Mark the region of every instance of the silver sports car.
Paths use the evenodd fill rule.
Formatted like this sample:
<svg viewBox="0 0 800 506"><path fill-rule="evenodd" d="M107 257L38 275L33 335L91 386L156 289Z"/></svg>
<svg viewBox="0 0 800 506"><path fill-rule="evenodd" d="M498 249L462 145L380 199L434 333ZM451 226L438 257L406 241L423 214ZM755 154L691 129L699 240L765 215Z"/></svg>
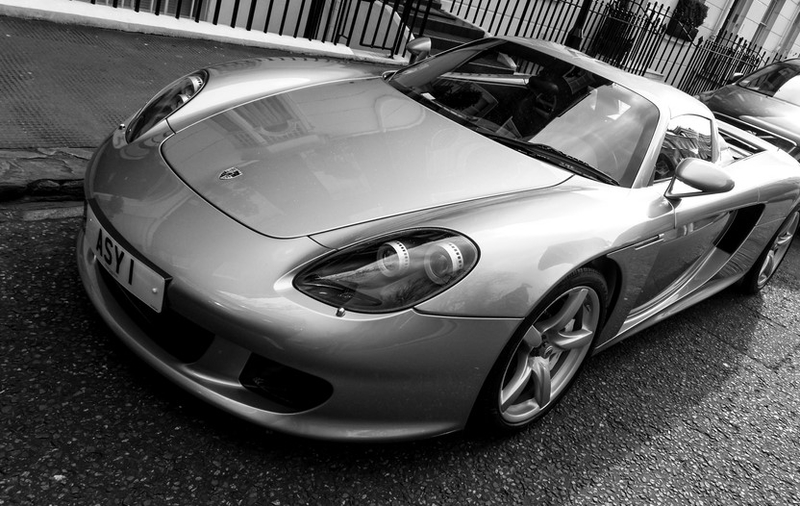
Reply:
<svg viewBox="0 0 800 506"><path fill-rule="evenodd" d="M181 78L163 90L101 144L86 173L86 217L77 241L77 259L84 286L102 318L128 347L167 378L214 406L271 429L314 438L403 440L447 433L470 425L500 432L517 430L540 418L563 396L589 356L733 284L754 293L768 282L787 252L800 220L800 168L793 158L745 132L716 122L706 106L673 88L620 71L563 46L534 40L489 37L384 74L364 64L296 58L242 61L211 67Z"/></svg>

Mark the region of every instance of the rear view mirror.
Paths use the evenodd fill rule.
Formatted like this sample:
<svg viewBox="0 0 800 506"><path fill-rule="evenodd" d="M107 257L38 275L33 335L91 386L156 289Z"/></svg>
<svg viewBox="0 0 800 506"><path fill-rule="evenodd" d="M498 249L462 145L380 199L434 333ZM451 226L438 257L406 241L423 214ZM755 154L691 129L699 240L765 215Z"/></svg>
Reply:
<svg viewBox="0 0 800 506"><path fill-rule="evenodd" d="M723 171L711 162L695 158L686 158L680 162L665 194L667 199L677 199L694 196L729 192L734 186L734 181ZM689 191L676 191L676 182L689 187Z"/></svg>

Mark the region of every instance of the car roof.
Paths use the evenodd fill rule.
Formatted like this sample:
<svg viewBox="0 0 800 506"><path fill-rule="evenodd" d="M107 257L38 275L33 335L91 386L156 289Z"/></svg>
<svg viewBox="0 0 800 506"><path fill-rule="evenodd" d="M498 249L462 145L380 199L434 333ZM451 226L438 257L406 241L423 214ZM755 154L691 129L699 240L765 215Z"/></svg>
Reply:
<svg viewBox="0 0 800 506"><path fill-rule="evenodd" d="M619 69L574 49L554 42L518 37L496 37L496 38L516 43L560 59L624 86L640 94L655 104L661 109L669 112L669 117L674 117L686 114L699 114L711 119L713 115L706 106L690 95L672 86Z"/></svg>

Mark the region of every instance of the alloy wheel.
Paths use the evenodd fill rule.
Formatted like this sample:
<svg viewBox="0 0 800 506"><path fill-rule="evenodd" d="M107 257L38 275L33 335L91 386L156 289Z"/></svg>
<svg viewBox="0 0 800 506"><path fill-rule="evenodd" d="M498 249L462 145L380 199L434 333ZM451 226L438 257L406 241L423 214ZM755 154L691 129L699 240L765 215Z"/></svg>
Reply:
<svg viewBox="0 0 800 506"><path fill-rule="evenodd" d="M578 371L591 346L599 326L602 309L600 297L595 289L588 286L575 286L564 291L537 317L517 346L506 367L499 394L499 414L508 425L524 424L540 415L567 387Z"/></svg>
<svg viewBox="0 0 800 506"><path fill-rule="evenodd" d="M794 212L794 214L784 223L766 252L762 260L756 283L758 289L763 288L777 270L783 259L788 251L800 221L800 212Z"/></svg>

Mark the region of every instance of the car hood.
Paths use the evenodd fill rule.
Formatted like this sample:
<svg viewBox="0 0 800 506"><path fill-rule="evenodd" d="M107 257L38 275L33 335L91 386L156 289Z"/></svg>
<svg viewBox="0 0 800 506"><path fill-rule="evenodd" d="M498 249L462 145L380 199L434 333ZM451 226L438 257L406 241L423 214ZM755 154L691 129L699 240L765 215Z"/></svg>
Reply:
<svg viewBox="0 0 800 506"><path fill-rule="evenodd" d="M165 160L185 183L214 206L250 228L272 237L294 237L308 235L378 219L511 192L554 186L571 177L569 173L502 146L438 114L402 94L380 78L362 78L302 88L257 100L215 115L179 131L165 142L161 150Z"/></svg>
<svg viewBox="0 0 800 506"><path fill-rule="evenodd" d="M790 103L755 92L737 85L729 85L714 92L705 101L709 108L713 111L769 131L773 131L787 138L795 140L800 139L800 108Z"/></svg>
<svg viewBox="0 0 800 506"><path fill-rule="evenodd" d="M299 88L331 82L377 76L381 74L383 69L378 66L351 61L290 57L277 58L251 59L223 63L205 68L208 78L202 92L169 116L168 122L173 131L178 131L205 118L245 103L271 95Z"/></svg>

